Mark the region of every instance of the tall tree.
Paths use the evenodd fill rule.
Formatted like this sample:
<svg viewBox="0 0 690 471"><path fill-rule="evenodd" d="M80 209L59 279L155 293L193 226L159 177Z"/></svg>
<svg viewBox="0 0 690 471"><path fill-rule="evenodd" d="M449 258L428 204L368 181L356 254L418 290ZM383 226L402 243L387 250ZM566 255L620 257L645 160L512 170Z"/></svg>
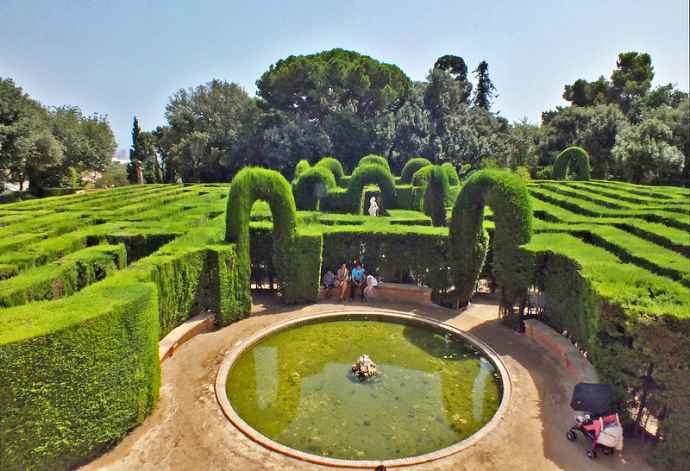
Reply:
<svg viewBox="0 0 690 471"><path fill-rule="evenodd" d="M434 69L439 69L449 73L451 77L460 83L463 94L462 103L468 103L472 90L472 85L468 79L468 68L463 58L459 56L451 55L444 55L437 59L434 65Z"/></svg>
<svg viewBox="0 0 690 471"><path fill-rule="evenodd" d="M257 81L258 95L274 108L289 113L297 113L309 119L321 119L331 112L342 110L350 110L363 119L374 117L384 112L401 106L404 101L410 85L410 79L395 65L382 63L370 57L339 48L308 55L290 56L275 63Z"/></svg>
<svg viewBox="0 0 690 471"><path fill-rule="evenodd" d="M497 96L495 87L489 76L488 68L488 64L486 61L482 61L474 71L477 82L473 99L474 106L489 111L491 107L493 99Z"/></svg>
<svg viewBox="0 0 690 471"><path fill-rule="evenodd" d="M129 162L127 165L127 174L130 183L137 183L136 162L142 162L142 158L141 141L140 136L142 131L137 117L134 115L131 134L132 140L132 146L130 147L129 158Z"/></svg>

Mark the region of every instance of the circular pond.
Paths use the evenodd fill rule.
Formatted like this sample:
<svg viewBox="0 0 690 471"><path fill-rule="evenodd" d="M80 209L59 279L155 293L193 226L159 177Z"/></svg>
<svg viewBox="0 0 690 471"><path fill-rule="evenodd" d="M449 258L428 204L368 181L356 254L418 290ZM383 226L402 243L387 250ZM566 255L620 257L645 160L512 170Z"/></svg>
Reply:
<svg viewBox="0 0 690 471"><path fill-rule="evenodd" d="M457 330L427 319L400 314L347 313L339 315L323 315L287 323L260 334L236 349L220 372L216 387L226 414L244 433L273 449L310 461L335 464L341 460L355 460L361 462L410 461L410 457L425 457L425 461L458 451L469 438L492 420L503 400L505 371L496 357L478 341ZM364 353L376 364L376 375L362 380L352 373L352 364Z"/></svg>

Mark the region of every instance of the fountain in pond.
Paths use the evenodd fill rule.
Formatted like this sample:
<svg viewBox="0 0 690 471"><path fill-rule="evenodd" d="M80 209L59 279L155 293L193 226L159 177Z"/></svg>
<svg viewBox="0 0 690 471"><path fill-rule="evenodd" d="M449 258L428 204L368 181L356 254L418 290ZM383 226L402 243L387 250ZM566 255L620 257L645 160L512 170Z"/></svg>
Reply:
<svg viewBox="0 0 690 471"><path fill-rule="evenodd" d="M377 369L376 365L370 358L367 354L363 354L358 358L357 362L353 364L351 369L353 374L357 377L362 380L375 376L377 373Z"/></svg>

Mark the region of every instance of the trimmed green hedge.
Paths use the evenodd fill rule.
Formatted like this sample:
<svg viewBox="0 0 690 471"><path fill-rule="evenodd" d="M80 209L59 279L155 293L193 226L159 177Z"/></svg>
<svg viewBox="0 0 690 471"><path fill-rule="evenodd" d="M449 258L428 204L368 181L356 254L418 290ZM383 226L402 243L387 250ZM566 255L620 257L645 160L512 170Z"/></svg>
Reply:
<svg viewBox="0 0 690 471"><path fill-rule="evenodd" d="M426 166L432 165L432 163L426 158L419 157L408 160L402 170L400 179L401 183L410 183L414 174L420 169Z"/></svg>
<svg viewBox="0 0 690 471"><path fill-rule="evenodd" d="M325 166L315 166L303 172L298 178L293 186L293 190L296 206L299 210L318 210L320 200L330 191L336 187L336 180L330 169Z"/></svg>
<svg viewBox="0 0 690 471"><path fill-rule="evenodd" d="M314 274L307 271L296 271L301 266L295 261L302 256L301 251L308 251L310 246L307 242L297 241L295 201L289 184L280 173L270 170L248 167L240 171L233 179L229 193L226 228L226 240L237 244L237 262L239 274L238 296L240 312L247 314L251 311L251 294L250 290L251 270L249 225L252 206L256 200L265 200L269 204L274 222L273 247L272 261L277 273L283 297L283 302L288 304L306 301L310 291L306 294L303 288L313 282ZM315 302L316 297L310 299Z"/></svg>
<svg viewBox="0 0 690 471"><path fill-rule="evenodd" d="M301 159L296 165L294 170L293 181L296 181L302 173L311 168L311 166L307 160Z"/></svg>
<svg viewBox="0 0 690 471"><path fill-rule="evenodd" d="M445 162L441 166L447 174L449 181L450 186L455 186L460 184L460 179L458 175L457 171L454 165L449 162Z"/></svg>
<svg viewBox="0 0 690 471"><path fill-rule="evenodd" d="M378 185L381 191L383 209L392 208L396 202L396 191L393 177L390 172L380 165L371 164L359 165L352 174L347 193L349 212L356 214L361 214L363 210L363 190L365 185L372 184Z"/></svg>
<svg viewBox="0 0 690 471"><path fill-rule="evenodd" d="M421 168L415 172L412 178L412 185L416 187L422 187L427 185L431 176L433 166L426 166Z"/></svg>
<svg viewBox="0 0 690 471"><path fill-rule="evenodd" d="M64 257L58 261L26 271L19 275L6 280L0 281L0 308L20 305L36 301L52 299L70 295L124 267L126 262L126 251L124 245L100 245L84 249Z"/></svg>
<svg viewBox="0 0 690 471"><path fill-rule="evenodd" d="M462 189L453 209L449 235L452 253L453 278L460 305L465 305L470 299L474 291L486 254L488 239L483 227L484 211L485 204L490 206L494 213L495 229L493 239L494 258L493 267L497 281L501 289L501 304L510 311L516 302L525 305L526 293L532 279L533 262L530 256L520 249L521 245L529 242L532 231L532 210L526 186L518 176L507 171L493 170L484 170L475 173L468 179Z"/></svg>
<svg viewBox="0 0 690 471"><path fill-rule="evenodd" d="M378 165L384 167L390 174L391 172L390 167L388 162L386 158L378 155L373 154L369 154L361 158L358 163L357 167L371 164Z"/></svg>
<svg viewBox="0 0 690 471"><path fill-rule="evenodd" d="M76 295L58 300L34 303L5 310L0 317L0 364L3 368L0 388L0 461L3 469L67 469L75 466L121 439L131 429L143 421L157 401L160 379L158 348L159 329L156 287L151 283L111 278L86 288Z"/></svg>
<svg viewBox="0 0 690 471"><path fill-rule="evenodd" d="M569 169L573 175L573 179L586 181L590 180L591 176L590 158L588 154L583 148L575 146L570 146L559 153L554 162L553 167L553 178L557 180L561 180L565 179Z"/></svg>
<svg viewBox="0 0 690 471"><path fill-rule="evenodd" d="M449 190L449 186L447 173L439 166L433 166L428 184L424 193L424 213L431 217L432 225L437 226L446 226L446 202L448 198Z"/></svg>
<svg viewBox="0 0 690 471"><path fill-rule="evenodd" d="M323 157L316 163L315 167L324 167L329 169L332 173L338 186L343 186L344 170L341 163L336 159L332 157Z"/></svg>

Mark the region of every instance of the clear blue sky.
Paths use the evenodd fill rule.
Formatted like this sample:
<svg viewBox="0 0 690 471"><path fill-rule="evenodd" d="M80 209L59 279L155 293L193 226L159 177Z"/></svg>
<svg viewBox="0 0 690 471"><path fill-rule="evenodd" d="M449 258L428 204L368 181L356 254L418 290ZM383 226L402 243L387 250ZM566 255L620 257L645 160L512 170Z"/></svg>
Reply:
<svg viewBox="0 0 690 471"><path fill-rule="evenodd" d="M578 78L595 79L600 75L609 76L619 51L635 50L652 54L657 84L671 82L688 91L688 0L567 1L563 0L470 2L454 1L328 1L236 1L0 0L0 76L12 78L31 95L46 105L73 104L87 113L107 113L120 147L129 147L132 115L139 116L146 130L164 122L163 112L169 96L178 88L197 85L214 78L237 82L253 95L255 81L269 65L282 57L338 47L355 50L400 66L413 80L422 80L437 57L447 53L461 55L473 69L480 60L487 60L500 96L494 108L512 121L525 117L536 123L542 111L562 104L563 85Z"/></svg>

